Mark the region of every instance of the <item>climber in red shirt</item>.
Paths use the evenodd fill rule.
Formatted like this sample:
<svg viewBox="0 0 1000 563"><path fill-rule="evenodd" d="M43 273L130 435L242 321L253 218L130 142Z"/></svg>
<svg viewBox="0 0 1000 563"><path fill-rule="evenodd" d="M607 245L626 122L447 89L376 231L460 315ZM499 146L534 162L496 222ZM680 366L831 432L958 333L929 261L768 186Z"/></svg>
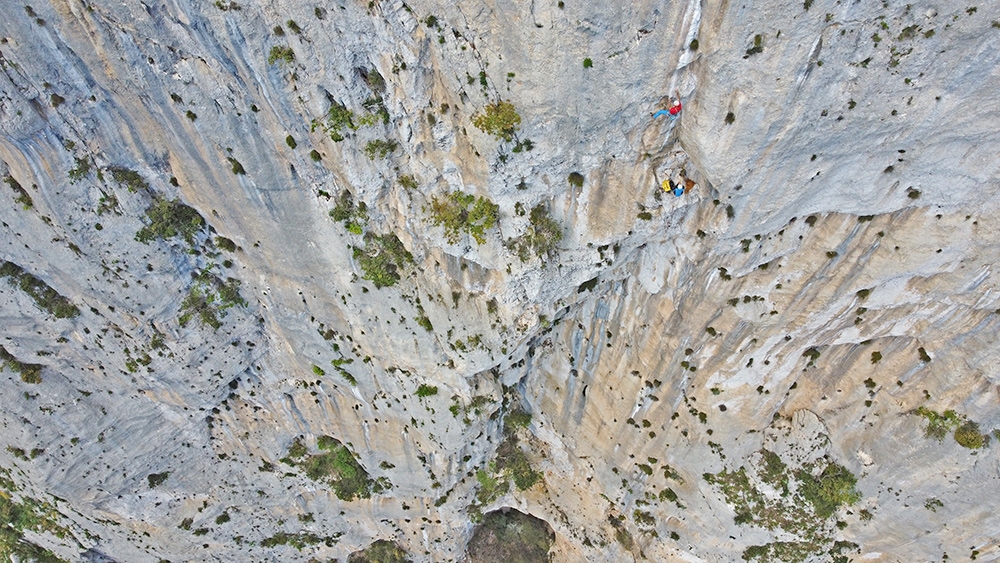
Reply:
<svg viewBox="0 0 1000 563"><path fill-rule="evenodd" d="M682 105L680 99L679 91L675 90L675 94L676 98L668 110L659 110L652 115L654 119L662 115L668 115L672 121L677 118L682 108Z"/></svg>
<svg viewBox="0 0 1000 563"><path fill-rule="evenodd" d="M675 90L675 94L676 100L674 104L669 108L669 113L671 120L676 119L682 109L682 104L680 98L679 91Z"/></svg>

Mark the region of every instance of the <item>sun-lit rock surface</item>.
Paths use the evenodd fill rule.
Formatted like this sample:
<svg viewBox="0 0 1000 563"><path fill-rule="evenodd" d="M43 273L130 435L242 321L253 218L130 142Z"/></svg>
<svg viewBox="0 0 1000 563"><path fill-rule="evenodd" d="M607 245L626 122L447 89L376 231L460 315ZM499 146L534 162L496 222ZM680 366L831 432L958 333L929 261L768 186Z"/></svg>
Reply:
<svg viewBox="0 0 1000 563"><path fill-rule="evenodd" d="M552 529L554 561L884 561L995 560L998 556L998 288L992 269L998 255L1000 9L993 5L809 2L539 3L344 2L328 4L182 1L161 3L58 2L8 6L0 26L0 187L3 428L0 455L5 503L38 518L7 529L21 559L46 548L67 561L338 561L365 549L405 550L412 561L462 561L482 515L507 506L544 520ZM512 104L521 122L484 127L481 119L502 101ZM685 105L678 121L650 117L677 89ZM680 198L661 192L666 179L689 188ZM474 543L473 561L495 542L487 533Z"/></svg>

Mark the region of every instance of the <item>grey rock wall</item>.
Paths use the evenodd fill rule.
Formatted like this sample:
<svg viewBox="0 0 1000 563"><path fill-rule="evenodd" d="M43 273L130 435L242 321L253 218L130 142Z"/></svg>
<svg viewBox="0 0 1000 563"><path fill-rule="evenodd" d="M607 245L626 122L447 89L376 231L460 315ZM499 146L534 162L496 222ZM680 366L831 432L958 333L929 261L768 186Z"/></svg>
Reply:
<svg viewBox="0 0 1000 563"><path fill-rule="evenodd" d="M339 560L379 539L395 540L417 561L460 561L481 512L513 506L551 524L555 561L883 560L887 561L996 560L997 435L982 449L925 436L920 407L977 423L983 436L1000 428L996 386L997 145L1000 15L994 5L813 2L804 5L772 2L502 3L52 3L10 6L0 24L0 148L2 256L76 305L80 314L56 316L12 275L0 280L4 334L2 468L14 502L49 503L52 526L31 525L19 534L67 560L156 561ZM457 190L498 204L499 221L480 242L467 233L453 239L431 219L434 202ZM347 501L329 481L311 478L307 460L321 455L324 435L348 447L379 490ZM156 203L176 199L201 214L205 228L144 242L136 239ZM800 496L835 463L857 477L857 493L827 518ZM412 256L396 285L379 288L362 264L384 257L369 236L392 234ZM541 204L563 232L555 253L521 259L510 245L535 229L529 211ZM475 128L472 118L500 99L512 103L522 119L515 137L507 142ZM525 491L511 483L512 451L519 451L542 478ZM354 112L337 142L322 127L332 105ZM344 223L330 217L345 189L367 212ZM679 121L650 118L676 89L685 103ZM682 198L660 193L667 178L690 187ZM522 410L532 415L525 428L506 422ZM490 496L489 477L509 485Z"/></svg>

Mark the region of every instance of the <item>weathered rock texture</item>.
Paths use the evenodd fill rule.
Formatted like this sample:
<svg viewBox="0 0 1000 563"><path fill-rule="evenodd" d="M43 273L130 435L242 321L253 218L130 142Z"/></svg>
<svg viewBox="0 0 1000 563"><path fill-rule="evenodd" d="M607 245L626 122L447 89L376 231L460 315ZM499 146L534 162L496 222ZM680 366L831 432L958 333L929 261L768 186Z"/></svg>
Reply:
<svg viewBox="0 0 1000 563"><path fill-rule="evenodd" d="M554 561L732 561L756 555L760 560L987 561L1000 559L1000 464L995 443L974 449L924 435L930 412L955 411L945 430L973 420L985 436L1000 427L997 278L1000 91L1000 11L996 4L808 2L433 2L53 2L6 6L0 22L0 165L3 258L67 298L80 313L56 316L14 275L0 281L4 341L2 463L16 502L48 502L65 533L28 525L23 537L68 560L195 561L341 560L379 539L394 540L416 561L460 561L480 513L509 505L547 521L555 532ZM857 495L801 530L763 510L746 515L720 482L744 468L746 492L768 507L797 496L832 462L857 476ZM480 243L464 232L451 239L431 218L433 202L456 190L497 203L500 219ZM349 447L369 477L370 498L351 498L304 469L323 435ZM201 213L190 234L136 241L151 204L177 199ZM489 477L512 473L491 462L505 439L543 476L535 485L485 495ZM529 211L541 203L564 233L552 255L518 257L514 244L533 228ZM378 288L361 263L389 256L370 236L395 234L414 261L398 258L399 283ZM472 118L500 99L513 103L522 121L508 142L474 128ZM337 143L325 129L328 109L339 106L354 113ZM367 210L342 223L329 216L345 190ZM681 119L650 118L676 88L685 100ZM660 192L666 178L690 187L680 199ZM532 415L525 429L503 421L521 409Z"/></svg>

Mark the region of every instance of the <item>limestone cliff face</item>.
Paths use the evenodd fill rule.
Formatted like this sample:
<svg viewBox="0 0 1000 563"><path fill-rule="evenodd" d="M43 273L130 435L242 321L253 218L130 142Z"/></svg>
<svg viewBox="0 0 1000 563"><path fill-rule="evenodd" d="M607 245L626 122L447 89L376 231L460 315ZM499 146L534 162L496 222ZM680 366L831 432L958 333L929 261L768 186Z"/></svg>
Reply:
<svg viewBox="0 0 1000 563"><path fill-rule="evenodd" d="M45 503L52 526L26 526L22 537L68 560L173 561L339 560L381 538L396 541L414 561L460 561L482 513L512 506L549 522L555 561L871 560L876 561L998 560L998 460L994 430L999 429L996 279L1000 101L1000 13L995 5L732 2L688 3L204 2L125 3L60 1L6 7L0 26L0 153L2 244L3 484L15 502ZM471 203L448 224L442 205L456 191L496 204L497 221L480 234L445 227L472 224ZM501 100L513 104L521 122L507 140L473 124ZM323 455L345 451L367 478L352 489ZM676 89L685 101L681 119L650 118ZM689 187L680 199L660 191L666 179Z"/></svg>

